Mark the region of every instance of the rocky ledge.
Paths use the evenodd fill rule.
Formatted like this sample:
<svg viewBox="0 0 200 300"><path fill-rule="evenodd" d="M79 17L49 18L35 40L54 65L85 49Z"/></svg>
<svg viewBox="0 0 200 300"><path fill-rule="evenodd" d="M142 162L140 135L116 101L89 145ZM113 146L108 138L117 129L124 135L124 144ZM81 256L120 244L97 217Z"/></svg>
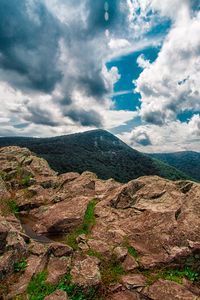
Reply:
<svg viewBox="0 0 200 300"><path fill-rule="evenodd" d="M155 176L143 177L125 184L118 183L111 179L106 181L100 180L93 174L86 171L82 174L70 173L59 175L50 169L46 161L36 156L27 149L16 147L0 148L0 299L29 299L34 300L49 299L81 299L134 300L138 299L165 300L195 300L200 299L200 283L199 279L200 261L200 184L188 181L180 181L172 182Z"/></svg>

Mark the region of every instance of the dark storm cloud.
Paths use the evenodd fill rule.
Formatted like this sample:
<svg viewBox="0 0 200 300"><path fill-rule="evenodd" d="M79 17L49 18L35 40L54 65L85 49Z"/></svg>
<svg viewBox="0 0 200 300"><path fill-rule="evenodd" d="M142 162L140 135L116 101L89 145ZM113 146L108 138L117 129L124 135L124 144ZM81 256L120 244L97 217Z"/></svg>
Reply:
<svg viewBox="0 0 200 300"><path fill-rule="evenodd" d="M60 25L56 18L54 18L44 5L39 0L36 5L34 2L19 0L1 0L0 5L0 67L5 70L14 71L14 75L10 76L10 79L16 82L14 77L20 76L25 79L24 82L25 87L29 86L30 88L47 92L52 91L57 81L61 79L61 74L57 68L58 43L62 30Z"/></svg>
<svg viewBox="0 0 200 300"><path fill-rule="evenodd" d="M102 73L102 63L109 50L104 31L109 28L113 38L126 22L125 12L120 10L120 4L124 0L107 0L109 7L109 20L105 20L104 1L98 0L69 1L59 0L52 1L36 0L0 0L0 79L6 81L13 87L29 94L31 101L24 103L25 111L15 112L26 121L41 125L56 126L64 124L64 117L68 116L76 123L86 126L102 126L101 116L96 111L84 106L84 99L76 104L75 94L81 99L90 97L93 103L98 102L103 104L111 92L110 85L105 82ZM45 109L41 106L37 107L33 95L36 91L52 95L51 99ZM62 4L66 10L66 20L59 19L59 12ZM52 104L56 106L61 116L53 116ZM72 10L74 17L69 14ZM61 121L55 118L63 118Z"/></svg>
<svg viewBox="0 0 200 300"><path fill-rule="evenodd" d="M74 121L77 122L83 126L90 126L101 127L102 125L102 119L101 117L96 111L92 110L87 111L83 109L72 109L74 110L70 110L65 114L69 117Z"/></svg>
<svg viewBox="0 0 200 300"><path fill-rule="evenodd" d="M52 127L58 126L59 124L58 122L54 121L54 119L52 113L49 111L39 107L40 106L32 105L28 104L26 108L27 108L27 112L23 114L22 115L24 120L31 122L35 124L46 125Z"/></svg>

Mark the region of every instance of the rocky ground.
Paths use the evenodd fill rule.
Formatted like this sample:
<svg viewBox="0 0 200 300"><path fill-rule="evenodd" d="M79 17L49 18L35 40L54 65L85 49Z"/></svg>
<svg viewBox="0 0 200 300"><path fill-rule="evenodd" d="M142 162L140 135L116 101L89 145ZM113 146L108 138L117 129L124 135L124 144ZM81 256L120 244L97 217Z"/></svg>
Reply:
<svg viewBox="0 0 200 300"><path fill-rule="evenodd" d="M50 169L46 161L33 155L28 149L16 147L0 148L0 280L0 299L62 300L66 299L79 300L105 299L110 300L137 300L141 299L162 300L195 300L200 299L200 284L199 280L200 264L200 184L188 181L182 181L172 182L155 176L149 177L142 177L125 184L118 183L111 179L106 181L99 180L96 175L88 172L82 174L70 173L59 175Z"/></svg>

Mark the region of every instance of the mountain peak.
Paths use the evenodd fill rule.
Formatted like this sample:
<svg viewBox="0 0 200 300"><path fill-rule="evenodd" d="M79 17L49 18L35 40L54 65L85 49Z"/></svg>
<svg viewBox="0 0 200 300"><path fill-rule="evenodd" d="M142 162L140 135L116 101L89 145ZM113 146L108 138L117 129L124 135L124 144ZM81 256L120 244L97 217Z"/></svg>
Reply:
<svg viewBox="0 0 200 300"><path fill-rule="evenodd" d="M123 182L127 182L138 177L146 175L156 175L171 179L184 179L188 178L186 175L171 167L163 163L153 159L133 149L109 132L101 129L98 129L85 132L50 138L0 138L0 146L4 146L15 145L28 148L35 153L47 160L52 168L59 173L70 172L77 172L81 173L85 171L90 171L96 173L100 178L105 179L113 178L118 181Z"/></svg>

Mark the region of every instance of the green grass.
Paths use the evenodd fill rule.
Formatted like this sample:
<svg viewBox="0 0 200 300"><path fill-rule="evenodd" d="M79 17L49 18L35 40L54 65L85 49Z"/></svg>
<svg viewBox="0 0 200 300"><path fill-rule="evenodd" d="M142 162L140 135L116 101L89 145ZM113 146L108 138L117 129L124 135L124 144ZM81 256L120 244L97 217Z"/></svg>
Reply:
<svg viewBox="0 0 200 300"><path fill-rule="evenodd" d="M90 287L84 288L71 283L71 275L69 274L67 274L63 280L58 284L57 288L66 292L68 296L71 300L98 300L103 299L100 294L100 290L99 287Z"/></svg>
<svg viewBox="0 0 200 300"><path fill-rule="evenodd" d="M156 272L152 273L149 271L144 272L144 276L145 274L147 278L147 284L150 285L159 279L163 279L173 281L179 284L182 284L183 282L183 278L187 278L189 280L193 283L197 281L199 277L199 275L198 273L193 271L189 268L188 267L182 270L175 269L167 270L160 270Z"/></svg>
<svg viewBox="0 0 200 300"><path fill-rule="evenodd" d="M27 288L27 293L29 297L28 299L31 300L42 300L48 295L52 293L56 290L56 286L46 282L47 274L47 272L41 272L34 276L30 282Z"/></svg>
<svg viewBox="0 0 200 300"><path fill-rule="evenodd" d="M0 177L4 180L6 180L6 177L7 173L3 171L0 171Z"/></svg>
<svg viewBox="0 0 200 300"><path fill-rule="evenodd" d="M102 261L104 257L103 256L102 254L92 249L90 249L87 251L87 255L90 256L98 258L101 262Z"/></svg>
<svg viewBox="0 0 200 300"><path fill-rule="evenodd" d="M123 242L124 247L126 247L128 251L129 254L137 260L139 259L139 256L137 250L133 247L131 246L129 242L127 237L124 238L124 244Z"/></svg>
<svg viewBox="0 0 200 300"><path fill-rule="evenodd" d="M94 226L96 221L94 212L97 201L96 199L92 199L88 204L84 215L83 222L81 225L70 233L68 234L67 239L67 244L73 248L75 250L79 249L78 248L78 245L76 240L79 235L84 234L89 235L93 226Z"/></svg>
<svg viewBox="0 0 200 300"><path fill-rule="evenodd" d="M121 276L125 274L125 272L121 264L114 254L111 258L107 258L100 253L92 249L91 249L87 251L87 255L97 257L100 261L100 270L102 281L104 286L108 286L113 283L116 283L120 281Z"/></svg>
<svg viewBox="0 0 200 300"><path fill-rule="evenodd" d="M25 176L20 179L20 185L24 187L29 187L30 185L31 176L29 175L27 176Z"/></svg>
<svg viewBox="0 0 200 300"><path fill-rule="evenodd" d="M19 261L14 263L14 272L21 272L25 271L25 270L27 267L27 263L26 259L23 259Z"/></svg>
<svg viewBox="0 0 200 300"><path fill-rule="evenodd" d="M46 282L47 274L47 272L42 272L34 276L29 284L27 289L27 293L29 297L29 300L44 300L45 297L50 294L57 290L61 290L65 291L70 299L71 300L103 300L103 299L100 295L100 291L98 287L96 288L92 287L88 288L84 288L71 283L71 276L70 274L66 274L66 276L61 280L59 284L55 285Z"/></svg>
<svg viewBox="0 0 200 300"><path fill-rule="evenodd" d="M121 276L125 274L125 272L120 262L114 256L110 258L112 259L107 260L103 259L105 260L101 261L100 268L100 270L102 281L104 285L104 286L108 286L113 283L116 283L120 281Z"/></svg>
<svg viewBox="0 0 200 300"><path fill-rule="evenodd" d="M19 208L15 200L14 199L10 199L6 202L9 212L16 214L20 213L19 212Z"/></svg>
<svg viewBox="0 0 200 300"><path fill-rule="evenodd" d="M15 200L16 199L5 199L1 201L0 202L0 209L3 215L6 216L12 214L13 214L17 215L19 212L19 208Z"/></svg>
<svg viewBox="0 0 200 300"><path fill-rule="evenodd" d="M128 253L135 258L138 259L138 254L135 248L129 245L130 246L127 246Z"/></svg>

